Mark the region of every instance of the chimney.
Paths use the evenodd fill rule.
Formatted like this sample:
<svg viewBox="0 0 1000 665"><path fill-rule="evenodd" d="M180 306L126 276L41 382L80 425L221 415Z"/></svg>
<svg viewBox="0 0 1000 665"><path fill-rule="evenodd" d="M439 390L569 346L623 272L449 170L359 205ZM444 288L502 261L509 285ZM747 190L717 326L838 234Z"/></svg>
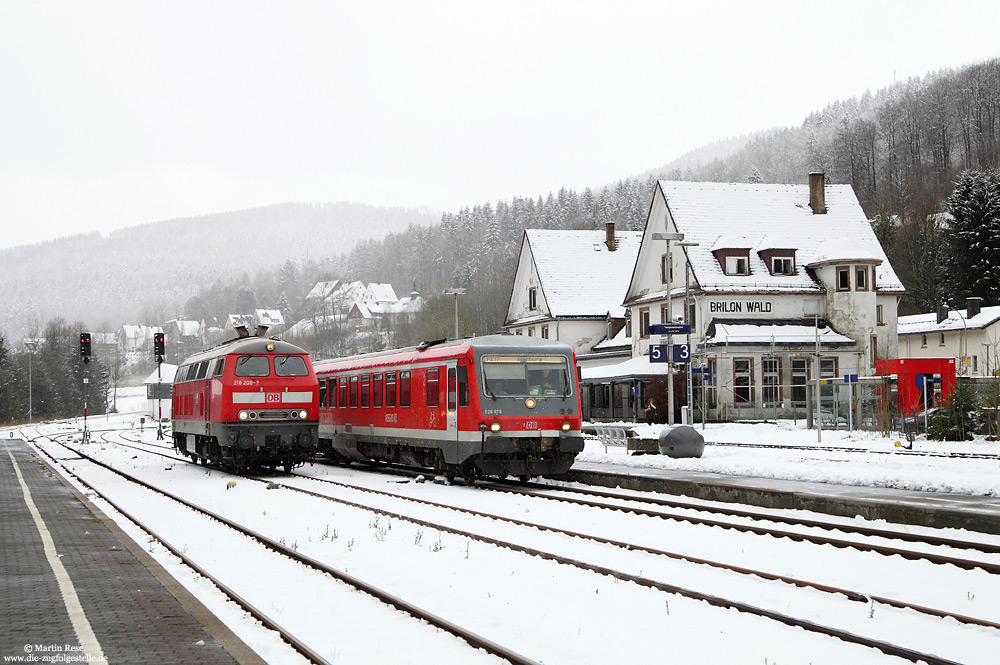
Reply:
<svg viewBox="0 0 1000 665"><path fill-rule="evenodd" d="M616 250L616 245L614 232L615 232L615 222L607 222L606 225L606 244L608 248L612 252Z"/></svg>
<svg viewBox="0 0 1000 665"><path fill-rule="evenodd" d="M937 312L936 321L938 325L949 318L949 311L947 305L939 305Z"/></svg>
<svg viewBox="0 0 1000 665"><path fill-rule="evenodd" d="M825 175L821 172L813 172L809 174L809 204L812 209L814 214L826 214L827 210L825 204Z"/></svg>
<svg viewBox="0 0 1000 665"><path fill-rule="evenodd" d="M967 300L967 311L966 318L972 318L980 313L981 309L982 297L969 297Z"/></svg>

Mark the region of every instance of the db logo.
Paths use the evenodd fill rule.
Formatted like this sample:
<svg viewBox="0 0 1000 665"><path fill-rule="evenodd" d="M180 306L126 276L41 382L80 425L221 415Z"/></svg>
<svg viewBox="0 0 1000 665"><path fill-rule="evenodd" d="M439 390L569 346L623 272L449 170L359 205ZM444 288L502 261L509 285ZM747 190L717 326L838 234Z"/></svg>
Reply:
<svg viewBox="0 0 1000 665"><path fill-rule="evenodd" d="M281 401L281 393L265 393L265 403L277 403Z"/></svg>

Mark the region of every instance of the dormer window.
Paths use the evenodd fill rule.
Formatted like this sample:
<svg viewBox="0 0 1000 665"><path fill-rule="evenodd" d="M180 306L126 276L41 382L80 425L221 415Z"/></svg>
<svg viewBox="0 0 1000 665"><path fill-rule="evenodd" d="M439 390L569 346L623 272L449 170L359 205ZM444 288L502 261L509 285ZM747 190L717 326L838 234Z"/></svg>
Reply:
<svg viewBox="0 0 1000 665"><path fill-rule="evenodd" d="M742 256L726 256L725 273L728 275L748 275L749 273L747 257Z"/></svg>
<svg viewBox="0 0 1000 665"><path fill-rule="evenodd" d="M767 247L769 248L758 250L758 254L765 265L770 271L771 275L786 276L793 276L796 274L795 253L795 249Z"/></svg>
<svg viewBox="0 0 1000 665"><path fill-rule="evenodd" d="M794 262L792 258L788 257L774 257L772 260L772 274L777 275L794 275L795 273Z"/></svg>

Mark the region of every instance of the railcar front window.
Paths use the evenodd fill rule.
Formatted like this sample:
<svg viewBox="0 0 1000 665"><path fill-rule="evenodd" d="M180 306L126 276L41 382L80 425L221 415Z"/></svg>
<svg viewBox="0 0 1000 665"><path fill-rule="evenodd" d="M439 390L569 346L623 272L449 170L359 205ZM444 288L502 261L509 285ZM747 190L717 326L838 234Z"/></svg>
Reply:
<svg viewBox="0 0 1000 665"><path fill-rule="evenodd" d="M572 387L567 359L562 356L484 356L482 360L483 382L483 392L490 397L508 396L547 396L564 397L572 394Z"/></svg>
<svg viewBox="0 0 1000 665"><path fill-rule="evenodd" d="M236 360L235 376L240 377L265 377L270 375L270 364L268 356L241 356Z"/></svg>
<svg viewBox="0 0 1000 665"><path fill-rule="evenodd" d="M274 361L275 375L286 377L297 376L308 376L308 369L304 360L301 356L275 356Z"/></svg>

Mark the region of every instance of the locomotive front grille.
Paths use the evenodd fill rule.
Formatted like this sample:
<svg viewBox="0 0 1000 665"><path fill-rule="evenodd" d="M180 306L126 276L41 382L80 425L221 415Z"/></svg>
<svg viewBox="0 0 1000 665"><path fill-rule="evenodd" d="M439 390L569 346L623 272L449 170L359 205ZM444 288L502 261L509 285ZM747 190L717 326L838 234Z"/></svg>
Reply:
<svg viewBox="0 0 1000 665"><path fill-rule="evenodd" d="M262 410L257 412L257 420L286 420L291 418L290 412L286 410Z"/></svg>

